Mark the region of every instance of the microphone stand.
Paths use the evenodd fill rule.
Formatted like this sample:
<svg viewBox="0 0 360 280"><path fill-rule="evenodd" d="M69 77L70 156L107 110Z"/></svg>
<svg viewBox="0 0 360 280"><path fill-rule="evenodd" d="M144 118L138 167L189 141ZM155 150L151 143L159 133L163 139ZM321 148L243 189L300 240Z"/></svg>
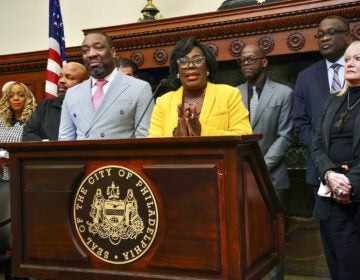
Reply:
<svg viewBox="0 0 360 280"><path fill-rule="evenodd" d="M135 136L136 131L138 127L143 119L150 105L155 99L157 95L159 89L163 86L167 84L168 80L166 79L162 79L159 83L155 90L154 91L152 97L149 101L146 107L137 124L134 129L133 133L132 133L130 138L134 138Z"/></svg>

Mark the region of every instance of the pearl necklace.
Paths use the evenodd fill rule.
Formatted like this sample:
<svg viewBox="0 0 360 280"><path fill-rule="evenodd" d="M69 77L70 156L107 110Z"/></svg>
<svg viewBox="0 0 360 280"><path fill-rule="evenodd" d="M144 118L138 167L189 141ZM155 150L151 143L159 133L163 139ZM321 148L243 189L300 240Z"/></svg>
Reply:
<svg viewBox="0 0 360 280"><path fill-rule="evenodd" d="M205 89L204 91L200 96L193 98L186 98L185 97L184 102L189 104L190 105L197 105L205 95Z"/></svg>

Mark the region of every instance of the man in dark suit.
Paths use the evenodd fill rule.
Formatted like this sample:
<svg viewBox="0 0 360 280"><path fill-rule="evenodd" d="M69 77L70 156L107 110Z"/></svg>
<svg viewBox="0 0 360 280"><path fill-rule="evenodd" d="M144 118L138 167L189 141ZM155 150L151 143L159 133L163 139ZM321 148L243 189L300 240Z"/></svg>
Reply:
<svg viewBox="0 0 360 280"><path fill-rule="evenodd" d="M263 138L259 140L259 146L264 156L265 162L270 173L275 190L281 204L284 205L284 190L290 187L289 180L285 163L285 155L291 144L292 132L292 117L291 117L293 102L292 91L289 87L273 81L267 77L265 72L268 62L264 50L258 46L254 45L248 45L243 49L239 61L243 75L247 80L247 82L239 86L245 106L249 109L250 117L250 122L254 133L263 135ZM281 263L270 272L270 279L284 279L284 267ZM254 90L258 96L256 104L254 104Z"/></svg>
<svg viewBox="0 0 360 280"><path fill-rule="evenodd" d="M77 62L68 62L63 67L59 76L58 87L57 91L58 95L56 98L44 99L39 103L24 127L22 141L33 141L56 140L58 139L58 134L60 122L61 111L63 100L68 89L80 83L89 78L89 74L84 66Z"/></svg>
<svg viewBox="0 0 360 280"><path fill-rule="evenodd" d="M344 83L344 66L345 64L343 55L349 43L350 38L349 31L349 24L344 18L336 16L328 16L320 22L317 33L315 37L318 43L320 53L325 59L318 62L299 73L294 90L294 129L300 140L310 151L320 112L324 101L330 94L340 90ZM326 220L320 220L320 230L324 249L329 269L332 276L338 274L333 270L334 266L335 257L332 252L331 243L329 243L328 231L327 229L328 225ZM319 199L317 193L320 182L319 177L310 158L307 160L306 183L314 186L315 199ZM334 87L333 82L337 76L340 88ZM333 67L338 66L337 74Z"/></svg>

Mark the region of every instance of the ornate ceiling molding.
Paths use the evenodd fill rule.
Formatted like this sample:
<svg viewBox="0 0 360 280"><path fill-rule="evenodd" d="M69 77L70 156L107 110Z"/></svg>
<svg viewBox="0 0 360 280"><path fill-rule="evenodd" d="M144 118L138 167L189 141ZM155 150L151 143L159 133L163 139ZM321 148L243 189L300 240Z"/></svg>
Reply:
<svg viewBox="0 0 360 280"><path fill-rule="evenodd" d="M10 55L6 55L0 56L0 75L13 74L19 73L40 72L46 71L48 51L36 51L38 52L24 53L14 54ZM75 61L82 62L81 51L80 47L75 47L66 49L67 55L67 61Z"/></svg>
<svg viewBox="0 0 360 280"><path fill-rule="evenodd" d="M294 12L292 11L253 16L252 17L250 12L248 17L240 17L232 20L211 22L204 24L192 25L190 20L188 26L181 26L170 28L166 28L158 30L146 31L139 33L122 34L119 29L119 35L112 36L116 47L120 51L148 48L154 48L162 46L172 46L179 40L184 37L192 36L201 41L205 41L220 40L226 38L241 38L241 37L275 33L287 31L295 31L300 29L315 28L319 23L321 19L329 15L334 14L347 18L351 22L358 20L360 12L360 6L358 2L352 2L350 3L342 3L335 5L324 5ZM102 31L107 32L108 31L105 27ZM242 9L235 9L241 11L245 9L241 8Z"/></svg>

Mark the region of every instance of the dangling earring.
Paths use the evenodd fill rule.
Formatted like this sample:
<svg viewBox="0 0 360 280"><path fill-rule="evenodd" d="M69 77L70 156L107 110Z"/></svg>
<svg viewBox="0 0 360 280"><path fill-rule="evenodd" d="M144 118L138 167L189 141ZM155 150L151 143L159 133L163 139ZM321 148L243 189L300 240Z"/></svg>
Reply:
<svg viewBox="0 0 360 280"><path fill-rule="evenodd" d="M176 76L178 80L180 76L179 77L179 72Z"/></svg>
<svg viewBox="0 0 360 280"><path fill-rule="evenodd" d="M205 72L207 73L207 78L209 75L209 71Z"/></svg>

